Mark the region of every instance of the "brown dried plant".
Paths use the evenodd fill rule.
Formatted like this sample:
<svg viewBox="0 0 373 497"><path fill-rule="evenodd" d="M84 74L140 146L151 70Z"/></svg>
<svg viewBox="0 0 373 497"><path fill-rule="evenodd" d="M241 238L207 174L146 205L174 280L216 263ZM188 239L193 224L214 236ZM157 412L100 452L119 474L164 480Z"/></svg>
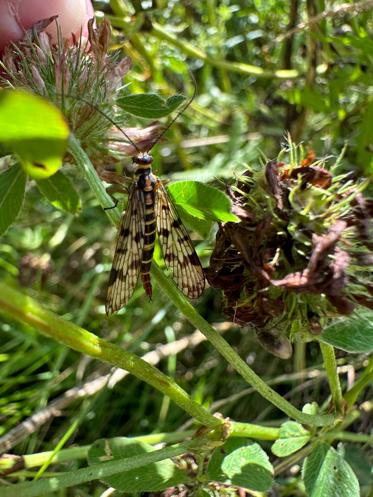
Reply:
<svg viewBox="0 0 373 497"><path fill-rule="evenodd" d="M221 223L216 238L216 243L207 272L209 285L223 290L225 303L224 312L232 321L253 327L263 345L279 357L288 358L292 352L290 342L298 332L306 338L308 333L318 334L329 321L336 316L350 314L359 304L373 309L372 258L373 235L372 230L373 202L363 196L362 192L367 185L367 181L354 179L351 174L336 174L340 158L328 168L325 160L316 160L313 151L304 158L298 157L302 147L297 147L289 141L287 153L288 162L269 161L264 167L248 167L229 192L233 203L233 211L240 219L239 223Z"/></svg>

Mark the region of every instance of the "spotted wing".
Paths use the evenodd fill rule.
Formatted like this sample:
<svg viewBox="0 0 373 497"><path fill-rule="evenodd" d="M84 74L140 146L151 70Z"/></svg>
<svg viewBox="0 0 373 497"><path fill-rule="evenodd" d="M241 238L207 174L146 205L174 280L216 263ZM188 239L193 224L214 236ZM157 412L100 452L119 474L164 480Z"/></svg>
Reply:
<svg viewBox="0 0 373 497"><path fill-rule="evenodd" d="M188 233L181 221L174 206L160 180L155 190L155 211L158 237L166 265L172 270L174 280L181 291L188 297L193 299L198 297L202 294L205 284L205 279L203 270Z"/></svg>
<svg viewBox="0 0 373 497"><path fill-rule="evenodd" d="M121 220L109 282L106 304L106 313L110 314L118 310L127 304L132 295L137 283L141 267L144 242L145 221L144 204L142 197L142 193L134 183L129 195L127 208Z"/></svg>

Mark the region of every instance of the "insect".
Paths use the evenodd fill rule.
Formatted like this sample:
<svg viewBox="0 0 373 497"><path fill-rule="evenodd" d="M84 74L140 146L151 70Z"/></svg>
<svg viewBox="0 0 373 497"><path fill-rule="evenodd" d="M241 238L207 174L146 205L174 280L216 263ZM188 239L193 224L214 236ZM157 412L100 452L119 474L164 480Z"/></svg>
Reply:
<svg viewBox="0 0 373 497"><path fill-rule="evenodd" d="M117 311L128 303L134 291L140 276L146 293L150 298L152 294L150 272L157 233L159 242L166 265L172 272L172 276L179 289L188 297L193 299L197 298L202 294L205 284L205 279L203 270L188 233L178 215L177 211L160 179L152 173L153 158L149 152L144 153L140 152L135 144L130 140L138 152L133 161L135 168L135 179L130 188L127 208L122 216L117 239L114 257L109 281L106 304L106 311L108 315ZM157 143L162 135L185 109L184 107L161 134L153 144Z"/></svg>

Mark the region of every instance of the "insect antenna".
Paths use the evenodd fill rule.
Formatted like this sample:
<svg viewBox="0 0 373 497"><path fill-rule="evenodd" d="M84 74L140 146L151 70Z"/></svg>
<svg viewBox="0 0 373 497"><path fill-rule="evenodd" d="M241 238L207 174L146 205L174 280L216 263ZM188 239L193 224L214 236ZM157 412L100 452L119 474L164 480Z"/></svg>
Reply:
<svg viewBox="0 0 373 497"><path fill-rule="evenodd" d="M137 145L122 128L108 115L97 106L91 102L87 100L82 97L69 94L64 94L66 93L60 94L56 93L56 96L65 97L73 99L84 103L90 106L101 115L106 118L109 122L123 134L128 141L135 149L137 153L141 152Z"/></svg>
<svg viewBox="0 0 373 497"><path fill-rule="evenodd" d="M196 95L197 89L197 84L194 76L191 70L189 68L189 73L191 77L193 84L193 93L192 95L185 105L180 109L176 115L171 121L164 129L159 135L149 149L148 152L156 145L169 129L174 123L185 111L190 105L194 99Z"/></svg>

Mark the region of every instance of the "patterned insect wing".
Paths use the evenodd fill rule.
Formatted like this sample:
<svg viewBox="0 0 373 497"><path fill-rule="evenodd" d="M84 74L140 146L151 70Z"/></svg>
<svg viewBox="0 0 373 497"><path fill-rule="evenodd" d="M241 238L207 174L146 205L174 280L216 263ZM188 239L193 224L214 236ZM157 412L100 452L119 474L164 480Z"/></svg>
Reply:
<svg viewBox="0 0 373 497"><path fill-rule="evenodd" d="M165 262L167 266L172 272L173 278L180 290L188 297L193 299L197 298L202 294L205 284L205 277L200 262L196 253L189 235L182 223L173 204L160 180L159 180L155 192L155 209L158 237Z"/></svg>
<svg viewBox="0 0 373 497"><path fill-rule="evenodd" d="M144 203L141 197L142 193L134 182L131 188L128 200L127 208L121 220L109 282L106 304L106 312L108 315L118 310L127 304L136 286L140 272L144 242L145 220Z"/></svg>

